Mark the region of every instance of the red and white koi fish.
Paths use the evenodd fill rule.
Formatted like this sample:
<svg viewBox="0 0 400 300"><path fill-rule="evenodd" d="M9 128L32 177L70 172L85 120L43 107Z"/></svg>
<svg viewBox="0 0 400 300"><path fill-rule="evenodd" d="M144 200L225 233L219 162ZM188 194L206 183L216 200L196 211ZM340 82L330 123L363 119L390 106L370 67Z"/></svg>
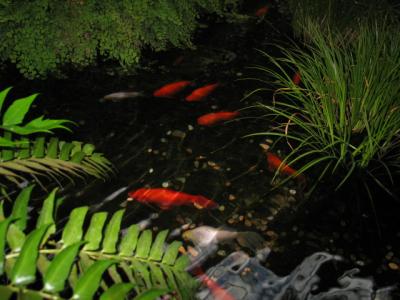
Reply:
<svg viewBox="0 0 400 300"><path fill-rule="evenodd" d="M205 98L217 88L220 84L219 83L215 83L213 84L206 85L204 86L196 89L184 99L189 102L194 102L203 100Z"/></svg>
<svg viewBox="0 0 400 300"><path fill-rule="evenodd" d="M156 97L170 98L174 97L177 93L181 92L183 89L192 84L192 82L190 81L181 81L177 82L171 83L165 85L153 92L153 96Z"/></svg>
<svg viewBox="0 0 400 300"><path fill-rule="evenodd" d="M201 116L197 119L197 123L200 125L205 126L211 126L221 122L233 119L239 115L239 112L235 111L236 112L223 111L219 112L209 113Z"/></svg>
<svg viewBox="0 0 400 300"><path fill-rule="evenodd" d="M163 188L142 188L128 193L128 201L135 200L142 203L156 204L163 210L167 210L174 206L189 205L194 205L196 208L201 209L205 208L210 209L217 208L218 204L212 200L200 195L193 195L169 189Z"/></svg>

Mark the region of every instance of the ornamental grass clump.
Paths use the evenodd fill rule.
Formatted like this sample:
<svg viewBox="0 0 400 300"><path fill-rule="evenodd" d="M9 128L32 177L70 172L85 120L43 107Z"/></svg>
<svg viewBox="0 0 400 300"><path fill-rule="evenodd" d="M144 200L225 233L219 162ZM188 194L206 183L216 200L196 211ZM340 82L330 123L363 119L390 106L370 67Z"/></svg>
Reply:
<svg viewBox="0 0 400 300"><path fill-rule="evenodd" d="M312 21L320 26L320 28L326 32L333 28L341 32L347 32L356 28L359 22L373 18L378 19L389 14L394 16L396 11L390 1L386 0L365 0L361 1L355 0L322 0L318 1L312 0L286 0L287 10L289 12L295 34L307 38L308 34L306 30L307 28L307 22Z"/></svg>
<svg viewBox="0 0 400 300"><path fill-rule="evenodd" d="M400 137L400 31L398 25L388 19L379 22L371 21L361 23L351 34L341 35L336 32L329 32L310 22L306 30L311 33L312 39L305 47L295 47L291 49L280 47L284 57L275 58L266 53L262 52L271 62L271 67L256 66L267 75L267 81L273 83L275 90L274 98L271 104L261 103L257 106L268 111L267 116L272 118L276 124L270 131L255 134L273 136L285 139L291 150L284 162L301 166L300 172L315 170L319 179L326 178L331 182L336 182L337 189L351 177L357 174L367 188L368 177L388 191L387 185L394 173L399 171ZM292 74L298 71L302 79L299 86L292 82Z"/></svg>

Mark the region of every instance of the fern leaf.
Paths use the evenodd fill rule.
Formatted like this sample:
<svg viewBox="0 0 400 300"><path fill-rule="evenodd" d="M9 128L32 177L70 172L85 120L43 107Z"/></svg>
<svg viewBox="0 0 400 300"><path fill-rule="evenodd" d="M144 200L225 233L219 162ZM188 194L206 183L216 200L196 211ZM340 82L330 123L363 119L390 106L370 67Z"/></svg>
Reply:
<svg viewBox="0 0 400 300"><path fill-rule="evenodd" d="M102 235L102 231L108 214L107 212L98 212L93 215L91 219L89 227L85 235L84 240L88 242L84 247L83 249L89 251L91 251L98 250L103 237Z"/></svg>
<svg viewBox="0 0 400 300"><path fill-rule="evenodd" d="M80 248L84 242L78 242L65 248L59 253L55 257L50 264L44 276L44 285L43 290L54 293L55 292L59 292L63 290L70 271L75 258Z"/></svg>
<svg viewBox="0 0 400 300"><path fill-rule="evenodd" d="M102 275L108 267L109 267L117 261L107 260L102 260L94 263L83 275L78 281L74 289L74 293L71 299L92 299L99 286Z"/></svg>
<svg viewBox="0 0 400 300"><path fill-rule="evenodd" d="M17 286L24 286L29 284L35 281L36 277L36 261L39 254L39 246L43 236L47 230L48 226L41 226L43 227L34 230L28 235L19 255L12 272L11 277L12 283Z"/></svg>
<svg viewBox="0 0 400 300"><path fill-rule="evenodd" d="M8 228L11 222L15 220L11 217L8 218L0 222L0 275L2 275L4 270L5 249L6 241L6 234L8 230Z"/></svg>
<svg viewBox="0 0 400 300"><path fill-rule="evenodd" d="M145 230L140 236L138 241L136 255L135 253L135 257L145 259L148 257L150 250L152 242L152 231L150 230Z"/></svg>
<svg viewBox="0 0 400 300"><path fill-rule="evenodd" d="M85 206L83 207L79 207L74 209L71 213L68 221L64 229L62 234L62 238L61 242L63 243L63 247L66 247L70 245L80 241L82 237L83 233L83 228L82 230L84 220L89 207Z"/></svg>
<svg viewBox="0 0 400 300"><path fill-rule="evenodd" d="M131 291L134 286L134 284L130 283L120 283L116 284L111 287L101 295L100 300L122 300L126 299L127 294Z"/></svg>
<svg viewBox="0 0 400 300"><path fill-rule="evenodd" d="M149 260L160 261L164 253L163 254L163 249L165 241L167 237L169 231L167 230L162 230L164 231L159 232L154 241L149 255Z"/></svg>
<svg viewBox="0 0 400 300"><path fill-rule="evenodd" d="M11 215L14 219L18 220L14 223L21 231L25 230L28 216L28 201L30 200L30 196L32 191L35 185L31 185L31 186L24 188L19 194L15 202Z"/></svg>
<svg viewBox="0 0 400 300"><path fill-rule="evenodd" d="M126 234L121 241L119 251L120 249L119 255L124 256L132 256L136 247L138 241L139 233L140 233L139 226L135 224L136 225L131 225L128 229Z"/></svg>
<svg viewBox="0 0 400 300"><path fill-rule="evenodd" d="M118 240L122 218L123 215L125 210L121 209L115 213L114 214L106 228L102 246L103 247L102 252L105 253L115 253L116 251L116 245Z"/></svg>

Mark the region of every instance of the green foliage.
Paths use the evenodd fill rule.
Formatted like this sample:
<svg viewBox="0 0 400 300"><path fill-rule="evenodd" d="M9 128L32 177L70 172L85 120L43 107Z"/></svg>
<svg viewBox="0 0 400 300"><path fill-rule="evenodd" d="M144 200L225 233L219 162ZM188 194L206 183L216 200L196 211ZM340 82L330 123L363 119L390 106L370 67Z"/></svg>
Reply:
<svg viewBox="0 0 400 300"><path fill-rule="evenodd" d="M137 299L146 300L154 299L171 291L177 291L181 299L192 299L195 282L185 270L188 265L188 257L179 253L180 242L175 241L167 246L165 242L168 231L164 230L157 234L153 241L151 230L141 231L139 225L131 225L124 236L120 229L124 210L120 210L113 214L105 227L107 212L98 212L92 215L90 224L84 226L88 207L79 207L74 209L69 216L68 221L63 227L55 223L53 218L57 201L55 189L45 200L34 229L27 233L26 226L18 226L18 220L27 220L28 211L27 207L32 187L23 189L15 202L12 213L7 218L0 213L0 277L3 283L0 287L0 298L7 300L17 293L32 296L28 299L63 299L67 297L73 299L124 299L134 289ZM19 246L10 240L17 238ZM15 232L22 233L16 237Z"/></svg>
<svg viewBox="0 0 400 300"><path fill-rule="evenodd" d="M6 179L18 185L27 180L31 177L35 180L40 183L39 176L45 177L50 180L56 180L61 177L73 180L72 176L83 178L83 175L88 174L97 178L102 179L106 177L113 171L110 162L100 153L94 151L93 145L75 141L71 142L60 141L54 137L46 141L45 137L38 137L30 143L26 143L17 148L0 152L0 174Z"/></svg>
<svg viewBox="0 0 400 300"><path fill-rule="evenodd" d="M198 24L197 20L201 13L216 13L221 15L236 5L239 0L193 0L185 1L163 0L137 0L133 1L93 0L59 0L53 1L41 0L25 1L3 1L0 5L0 59L4 61L9 60L16 64L21 73L28 78L43 77L50 73L67 64L77 67L87 66L95 62L99 54L102 58L116 60L124 67L135 67L138 63L143 48L148 47L157 50L163 50L169 47L192 47L191 36Z"/></svg>
<svg viewBox="0 0 400 300"><path fill-rule="evenodd" d="M293 29L298 34L305 34L306 37L312 37L312 32L307 32L307 22L312 22L319 25L321 29L326 33L333 30L344 33L349 33L354 30L358 23L369 19L373 18L378 20L388 14L393 13L393 9L387 0L365 0L361 1L355 0L321 0L317 1L311 0L286 0L291 13Z"/></svg>
<svg viewBox="0 0 400 300"><path fill-rule="evenodd" d="M54 129L70 129L64 125L69 122L68 120L46 119L42 116L35 119L24 124L25 117L37 95L36 94L23 98L15 100L3 113L3 105L10 88L8 88L0 92L0 112L2 116L0 127L4 134L0 139L0 175L7 180L12 182L18 185L27 179L27 175L40 183L38 176L43 176L55 180L60 177L65 177L72 180L71 176L75 176L82 177L85 173L98 178L105 178L112 170L111 163L100 153L95 152L93 145L76 141L70 142L60 141L55 137L48 139L44 136L37 136L37 134L46 133L53 133ZM32 141L25 136L36 134L36 138ZM17 135L18 138L13 138L12 134Z"/></svg>
<svg viewBox="0 0 400 300"><path fill-rule="evenodd" d="M400 171L400 113L399 109L400 99L400 32L398 26L384 20L377 22L362 22L357 30L358 34L351 37L328 34L316 24L310 23L306 30L313 35L312 43L304 49L290 49L279 47L283 53L283 58L275 58L263 53L272 63L273 67L256 67L268 76L268 81L272 81L277 89L275 95L277 99L271 104L259 104L260 108L267 110L267 117L271 117L278 124L267 132L258 133L285 139L291 147L291 152L284 162L301 166L299 171L303 172L315 167L319 170L319 178L327 178L339 187L353 175L366 182L366 178L371 178L383 188L382 178L386 177L390 179L393 173ZM294 71L299 71L302 82L301 87L294 84L291 78Z"/></svg>
<svg viewBox="0 0 400 300"><path fill-rule="evenodd" d="M34 94L30 96L16 100L2 113L2 109L6 97L11 88L10 87L0 92L0 112L2 115L2 119L0 125L0 129L21 135L28 135L36 133L52 133L52 130L59 128L70 130L63 124L71 122L67 120L45 119L43 115L23 125L22 124L33 102L38 94ZM11 147L22 143L23 142L15 143L6 138L3 138L0 142L0 146L5 147Z"/></svg>

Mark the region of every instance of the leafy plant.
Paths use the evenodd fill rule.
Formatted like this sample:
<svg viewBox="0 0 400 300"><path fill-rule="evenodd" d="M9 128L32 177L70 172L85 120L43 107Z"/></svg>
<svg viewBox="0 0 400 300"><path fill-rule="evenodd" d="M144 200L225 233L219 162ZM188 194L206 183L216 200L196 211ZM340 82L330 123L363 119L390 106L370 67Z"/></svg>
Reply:
<svg viewBox="0 0 400 300"><path fill-rule="evenodd" d="M360 22L357 36L333 36L327 33L316 24L309 22L307 31L312 33L313 38L310 45L306 45L304 50L299 47L291 49L279 47L283 54L283 58L275 58L262 52L272 63L273 67L256 67L268 76L268 80L278 87L272 104L259 103L258 107L268 111L266 117L272 117L276 124L272 130L256 134L274 136L287 140L291 150L284 162L302 166L299 171L304 172L315 167L319 172L319 179L328 177L331 182L336 182L338 188L352 176L360 178L368 190L367 180L371 179L389 192L382 181L383 176L392 179L392 175L400 169L399 153L400 147L400 87L399 83L400 73L400 33L398 25L384 20L377 22ZM291 76L296 71L300 72L302 84L298 86L292 82Z"/></svg>
<svg viewBox="0 0 400 300"><path fill-rule="evenodd" d="M303 34L308 38L312 38L312 32L308 32L308 21L318 25L322 31L326 33L330 31L350 34L353 30L357 28L359 22L372 19L378 20L386 15L393 13L393 8L387 0L365 0L361 1L353 0L323 0L319 1L307 0L287 0L287 5L291 14L292 24L294 32L299 35Z"/></svg>
<svg viewBox="0 0 400 300"><path fill-rule="evenodd" d="M199 16L204 13L215 13L222 16L236 6L239 0L220 0L160 1L144 0L126 1L102 0L68 1L58 0L48 1L36 0L34 1L1 1L0 6L0 60L13 62L23 75L29 78L44 77L51 73L59 72L67 65L80 68L95 64L98 59L117 61L123 68L134 68L138 65L142 49L149 48L159 51L174 47L184 48L193 47L191 40L192 34L199 24Z"/></svg>
<svg viewBox="0 0 400 300"><path fill-rule="evenodd" d="M154 238L151 230L141 230L138 224L131 225L120 239L120 229L124 210L118 210L107 220L108 212L98 212L93 214L88 225L84 226L88 208L84 206L73 209L66 224L61 227L55 223L54 216L57 204L55 188L45 200L33 230L28 232L28 215L27 208L33 186L29 186L21 191L15 202L11 213L5 218L1 204L0 219L0 277L2 281L0 288L1 299L7 300L14 294L18 294L19 299L63 299L71 297L75 299L124 299L132 289L139 295L136 299L153 299L170 291L177 291L182 299L191 299L195 282L185 270L188 265L188 257L179 253L181 242L175 241L168 245L165 242L169 230L160 231Z"/></svg>
<svg viewBox="0 0 400 300"><path fill-rule="evenodd" d="M41 116L24 124L25 117L38 94L15 100L2 114L3 105L10 88L8 88L0 92L0 113L2 113L0 128L4 133L0 140L0 174L7 180L17 184L27 181L26 175L28 175L40 183L38 176L44 176L57 181L59 177L66 177L72 180L71 176L81 176L87 174L100 178L105 178L112 170L111 163L100 153L95 152L93 145L75 141L71 142L59 141L59 139L54 137L48 139L44 136L38 136L37 135L43 133L53 133L53 130L60 129L71 130L65 125L72 122L67 120L47 119ZM38 137L33 140L26 137L34 134ZM13 138L13 134L18 136L18 138Z"/></svg>

